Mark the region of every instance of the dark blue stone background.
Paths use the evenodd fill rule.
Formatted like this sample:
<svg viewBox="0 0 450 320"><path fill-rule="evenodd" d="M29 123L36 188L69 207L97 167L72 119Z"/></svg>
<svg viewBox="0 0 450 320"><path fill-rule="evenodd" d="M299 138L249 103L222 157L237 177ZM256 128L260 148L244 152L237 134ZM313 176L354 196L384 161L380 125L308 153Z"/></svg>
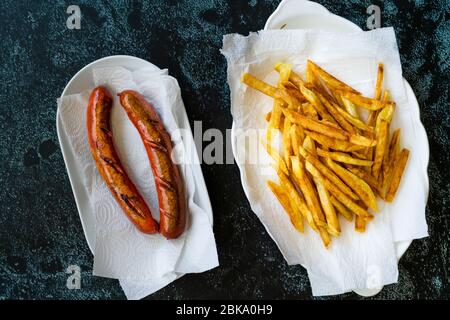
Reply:
<svg viewBox="0 0 450 320"><path fill-rule="evenodd" d="M0 74L1 91L0 102L0 298L45 299L124 299L118 281L91 276L93 259L85 240L58 142L55 125L56 100L69 80L79 69L98 58L118 54L132 55L146 59L161 67L167 68L178 79L190 121L203 120L203 128L230 129L229 91L226 81L226 62L219 52L224 34L235 32L246 34L263 28L265 21L277 6L279 1L118 1L28 1L2 0L0 6L1 35ZM382 25L395 27L405 76L418 97L423 122L428 133L431 151L429 170L430 193L426 215L429 226L430 237L413 243L399 263L400 275L398 283L386 287L375 299L449 298L449 166L450 142L449 138L450 110L449 98L450 42L449 1L344 1L320 1L332 12L347 18L365 29L367 8L372 2L380 5L382 12ZM301 266L288 266L276 246L251 210L241 187L238 170L235 165L202 165L214 212L214 227L221 266L206 273L188 275L152 295L149 299L246 298L311 299L311 292L306 272ZM66 289L66 267L76 263L82 268L82 290ZM66 9L71 3L80 5L82 13L81 30L67 30L66 25ZM354 293L331 298L341 299L358 298Z"/></svg>

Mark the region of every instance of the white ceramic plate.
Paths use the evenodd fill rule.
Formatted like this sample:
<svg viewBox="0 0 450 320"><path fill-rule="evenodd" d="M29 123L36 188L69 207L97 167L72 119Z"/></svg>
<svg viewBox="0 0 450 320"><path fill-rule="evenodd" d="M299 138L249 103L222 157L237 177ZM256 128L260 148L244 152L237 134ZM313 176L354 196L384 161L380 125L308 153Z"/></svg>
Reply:
<svg viewBox="0 0 450 320"><path fill-rule="evenodd" d="M85 235L88 245L92 253L94 253L96 235L95 228L95 217L89 205L88 196L85 189L82 185L81 170L77 161L69 146L69 141L62 127L60 115L57 110L56 122L59 141L78 210ZM68 95L75 94L94 87L94 83L92 73L92 68L105 67L122 66L132 71L151 66L152 64L142 59L130 56L121 55L102 58L93 62L81 69L69 82L62 93L61 97ZM196 189L194 196L194 202L207 212L212 225L213 219L212 210L209 197L204 180L200 165L192 163L192 167ZM195 154L188 155L190 159L198 160L198 157L191 131L189 121L185 110L182 110L180 120L180 128L185 129L189 132L188 136L184 137L183 141L186 145L191 144L195 148L189 147L184 149ZM193 163L199 163L197 160Z"/></svg>
<svg viewBox="0 0 450 320"><path fill-rule="evenodd" d="M360 31L363 30L352 22L341 17L333 14L320 4L314 2L302 0L283 0L268 19L263 30L278 29L313 29L345 33L350 32ZM419 150L423 150L423 160L424 172L427 172L427 168L429 159L429 148L427 136L423 125L417 128L417 133L419 137L418 142L421 145ZM413 91L408 82L404 79L407 96L412 108L416 111L415 114L420 124L420 109ZM413 241L402 241L395 243L397 258L400 259ZM356 293L362 296L371 296L375 295L381 291L382 287L381 288L362 290L355 290ZM232 148L234 155L236 149L235 140L234 122L232 128ZM428 178L426 184L426 189L428 193ZM243 186L246 193L245 187Z"/></svg>

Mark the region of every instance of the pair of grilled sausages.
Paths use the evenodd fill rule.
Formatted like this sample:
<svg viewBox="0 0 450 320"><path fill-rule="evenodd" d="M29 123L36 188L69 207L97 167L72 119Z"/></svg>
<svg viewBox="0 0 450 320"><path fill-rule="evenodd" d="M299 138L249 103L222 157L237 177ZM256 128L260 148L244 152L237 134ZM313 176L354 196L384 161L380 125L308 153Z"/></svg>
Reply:
<svg viewBox="0 0 450 320"><path fill-rule="evenodd" d="M186 200L183 186L178 168L171 158L172 143L170 138L155 110L144 98L141 94L131 90L127 90L118 94L121 104L131 121L137 129L142 139L149 158L158 196L160 216L160 224L153 218L150 210L138 190L125 171L115 150L113 143L110 120L113 98L105 87L96 87L90 96L87 112L87 125L90 148L97 167L102 177L116 200L133 224L144 233L152 234L159 232L168 239L178 238L183 233L186 223Z"/></svg>

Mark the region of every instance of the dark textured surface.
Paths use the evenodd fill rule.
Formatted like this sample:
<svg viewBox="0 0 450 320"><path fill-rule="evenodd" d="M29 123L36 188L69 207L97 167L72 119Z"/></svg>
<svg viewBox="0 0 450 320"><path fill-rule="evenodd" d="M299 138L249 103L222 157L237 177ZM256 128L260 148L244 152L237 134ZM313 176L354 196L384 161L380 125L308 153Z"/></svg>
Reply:
<svg viewBox="0 0 450 320"><path fill-rule="evenodd" d="M203 128L215 127L223 131L231 126L225 59L219 53L223 34L237 32L245 34L262 28L279 2L258 0L247 1L76 1L82 12L82 30L68 30L65 26L67 1L27 1L3 0L0 5L1 36L0 69L0 157L0 298L99 299L120 299L124 296L117 281L91 276L93 259L85 240L57 139L55 123L57 98L70 78L83 66L101 57L117 54L128 54L146 59L161 67L167 67L179 82L190 121L203 120ZM421 110L421 117L429 136L431 152L429 169L430 193L426 214L431 237L413 243L401 261L399 282L384 288L376 298L402 299L419 298L449 298L448 262L449 222L449 134L450 114L449 93L450 40L449 1L391 1L379 3L382 10L382 26L395 26L405 76L416 93ZM242 190L237 167L233 165L203 165L203 171L214 211L214 228L219 253L220 267L202 274L187 275L152 295L150 299L205 298L287 298L310 299L311 293L306 272L301 266L287 266L279 251L251 210ZM329 1L321 1L330 11L349 19L365 29L366 9L373 1ZM82 268L82 290L66 289L66 268L73 263ZM359 298L354 293L332 298Z"/></svg>

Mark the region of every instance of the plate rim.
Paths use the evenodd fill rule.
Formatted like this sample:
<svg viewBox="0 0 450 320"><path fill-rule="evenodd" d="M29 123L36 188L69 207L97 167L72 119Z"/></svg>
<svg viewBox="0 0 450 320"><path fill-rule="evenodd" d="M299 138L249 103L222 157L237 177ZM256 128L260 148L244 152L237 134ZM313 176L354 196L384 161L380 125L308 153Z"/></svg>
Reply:
<svg viewBox="0 0 450 320"><path fill-rule="evenodd" d="M290 2L294 2L300 9L303 4L320 10L315 14L328 17L331 16L341 22L352 28L356 31L363 31L360 27L348 19L332 13L325 7L318 3L305 0L282 0L274 11L269 17L265 23L264 30L271 30L271 24L275 18L283 12L283 8ZM420 134L424 139L426 150L423 155L425 164L424 172L426 187L426 201L428 200L429 190L429 178L427 170L429 163L429 153L430 155L429 143L425 128L420 118L420 108L415 94L407 80L403 78L406 91L410 91L412 93L411 97L415 100L411 101L416 107L414 109L417 114L418 122L420 130ZM399 261L411 244L413 240L405 240L403 241L398 241L394 242L397 259ZM376 295L381 291L383 287L380 288L356 290L352 290L359 295L367 297ZM235 145L235 123L233 120L231 129L232 149L234 155L236 154ZM242 178L243 178L241 169L238 164L240 173L241 183L245 194L247 195L246 189L242 182ZM271 238L276 242L276 239Z"/></svg>
<svg viewBox="0 0 450 320"><path fill-rule="evenodd" d="M211 203L198 156L197 148L192 135L192 131L185 107L180 112L182 113L179 126L188 129L188 139L192 141L193 146L192 150L194 159L194 163L190 164L193 174L195 183L197 188L193 198L197 197L201 203L197 203L207 214L212 227L213 225L213 212ZM56 125L58 140L69 180L77 209L86 241L92 254L94 254L95 244L95 239L92 239L87 230L88 228L84 215L82 214L81 203L78 186L75 182L74 172L71 172L68 160L67 154L71 152L63 142L63 139L67 139L60 122L61 120L59 107L57 107L56 114ZM77 79L81 75L96 64L103 63L109 60L122 59L126 59L133 60L140 63L154 65L150 62L141 58L129 55L112 55L97 59L89 63L76 72L67 83L58 99L60 99L69 94L67 92L70 87Z"/></svg>

